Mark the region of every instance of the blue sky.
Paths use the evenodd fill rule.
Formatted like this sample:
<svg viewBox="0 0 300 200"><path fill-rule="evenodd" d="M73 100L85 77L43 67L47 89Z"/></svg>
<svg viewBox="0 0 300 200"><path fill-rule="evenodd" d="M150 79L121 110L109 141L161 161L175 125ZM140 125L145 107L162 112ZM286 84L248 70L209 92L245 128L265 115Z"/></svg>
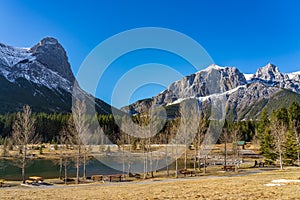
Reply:
<svg viewBox="0 0 300 200"><path fill-rule="evenodd" d="M50 1L30 0L25 1L3 0L0 7L0 42L14 46L28 47L33 45L46 36L52 36L58 39L66 50L75 75L82 62L92 49L102 41L118 33L129 29L143 27L162 27L172 29L184 33L198 42L203 46L218 65L235 66L245 73L254 73L256 69L270 62L276 65L284 72L300 71L300 1L238 0L228 0L224 1L180 0L159 0L93 1L89 0L81 1L61 1L54 0ZM121 72L125 72L137 64L158 61L162 63L175 66L182 69L182 73L186 75L193 72L187 67L187 63L166 53L162 54L154 51L138 53L135 56L118 60L98 88L96 96L110 102L112 84L121 76ZM131 102L144 97L150 97L164 88L160 86L152 87L147 86L138 90L132 97Z"/></svg>

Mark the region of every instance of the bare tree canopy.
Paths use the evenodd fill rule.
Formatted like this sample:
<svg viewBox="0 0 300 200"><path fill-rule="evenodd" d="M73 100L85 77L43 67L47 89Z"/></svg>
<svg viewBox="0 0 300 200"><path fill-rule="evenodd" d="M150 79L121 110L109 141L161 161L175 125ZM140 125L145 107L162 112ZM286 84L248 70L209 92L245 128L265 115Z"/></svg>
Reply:
<svg viewBox="0 0 300 200"><path fill-rule="evenodd" d="M18 145L26 145L30 143L35 143L40 140L39 139L37 135L35 133L35 120L31 115L31 109L29 105L25 105L23 108L23 112L18 112L17 115L16 121L14 122L13 127L12 136L15 144Z"/></svg>
<svg viewBox="0 0 300 200"><path fill-rule="evenodd" d="M25 183L25 169L26 165L27 147L28 144L33 144L38 142L39 141L39 137L35 134L35 120L31 115L31 109L29 105L25 105L23 108L23 112L21 113L22 112L17 113L17 117L16 120L13 125L12 135L15 145L19 146L20 150L22 149L21 167L22 169L22 182Z"/></svg>

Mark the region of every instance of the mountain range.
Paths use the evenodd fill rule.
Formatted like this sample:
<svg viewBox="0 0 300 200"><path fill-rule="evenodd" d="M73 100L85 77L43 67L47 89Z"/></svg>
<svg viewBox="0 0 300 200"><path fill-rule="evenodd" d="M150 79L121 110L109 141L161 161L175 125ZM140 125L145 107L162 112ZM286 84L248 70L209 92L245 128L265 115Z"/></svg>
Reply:
<svg viewBox="0 0 300 200"><path fill-rule="evenodd" d="M270 112L274 109L284 106L288 106L294 101L300 103L300 72L290 73L281 73L276 65L268 64L263 67L259 68L255 74L243 74L235 67L221 67L214 64L207 68L185 77L169 85L168 88L157 95L151 98L140 100L128 106L123 107L121 110L132 115L147 112L151 106L163 106L167 109L169 117L174 117L179 108L179 104L183 101L193 98L198 100L199 104L203 107L209 108L212 102L212 98L218 95L225 97L226 105L226 115L236 120L252 119L253 120L257 119L262 109L265 108Z"/></svg>
<svg viewBox="0 0 300 200"><path fill-rule="evenodd" d="M13 47L0 43L0 113L16 112L21 110L24 104L29 104L34 112L44 112L51 113L55 112L62 113L67 113L71 111L72 101L72 92L76 81L70 66L66 52L60 43L54 38L46 37L31 48L19 48ZM110 114L112 107L99 99L95 98L96 106L95 106L98 113L103 114ZM82 94L90 98L94 98L94 97L90 95L82 90Z"/></svg>
<svg viewBox="0 0 300 200"><path fill-rule="evenodd" d="M181 102L193 98L198 100L199 104L203 109L207 108L211 105L213 98L219 95L224 96L226 100L226 109L227 115L232 117L236 120L251 119L257 119L262 109L265 108L270 112L274 109L283 106L287 106L294 101L300 103L300 72L290 73L281 73L276 65L268 64L263 67L259 68L255 74L244 74L235 67L223 67L213 64L205 69L184 77L182 79L170 84L167 89L151 98L141 100L120 109L131 115L147 112L151 106L165 106L169 117L175 117ZM29 104L35 112L50 112L67 113L71 111L72 101L72 91L77 83L68 60L67 53L59 42L54 38L46 37L31 48L19 48L13 47L0 43L0 113L16 112L21 110L24 104ZM80 90L89 99L95 99L95 103L96 111L100 114L112 114L111 109L116 109L101 100L90 95L84 91Z"/></svg>

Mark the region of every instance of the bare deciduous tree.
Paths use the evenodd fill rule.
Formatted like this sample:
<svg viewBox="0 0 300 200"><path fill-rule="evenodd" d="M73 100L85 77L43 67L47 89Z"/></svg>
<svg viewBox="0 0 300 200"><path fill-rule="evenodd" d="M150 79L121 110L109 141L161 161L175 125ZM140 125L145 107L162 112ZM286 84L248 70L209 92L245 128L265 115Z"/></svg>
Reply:
<svg viewBox="0 0 300 200"><path fill-rule="evenodd" d="M66 124L59 133L60 150L60 154L59 167L60 165L59 174L59 178L62 179L62 170L64 166L64 179L66 185L67 179L67 169L68 165L70 162L70 155L67 154L68 145L72 144L72 134L69 133L68 128L68 124Z"/></svg>
<svg viewBox="0 0 300 200"><path fill-rule="evenodd" d="M179 158L179 154L177 153L183 153L184 155L184 167L186 170L187 166L187 149L193 141L195 136L196 136L198 127L199 125L200 116L198 110L199 109L197 101L194 99L190 99L182 102L180 106L180 114L179 116L180 120L180 124L178 128L177 133L174 139L177 141L175 141L176 147L176 160L175 162L176 172L175 176L178 177L178 164L177 159ZM178 152L179 148L179 144L180 146L180 152Z"/></svg>
<svg viewBox="0 0 300 200"><path fill-rule="evenodd" d="M275 117L271 120L271 124L270 126L272 134L273 140L274 138L275 147L279 157L280 167L281 171L283 168L283 158L284 146L286 139L287 128L284 124L284 123L280 121L276 118Z"/></svg>
<svg viewBox="0 0 300 200"><path fill-rule="evenodd" d="M85 101L76 100L72 108L72 113L73 121L74 125L70 124L70 129L72 130L73 128L73 136L74 142L77 146L76 167L76 184L80 183L79 182L79 176L80 160L82 152L82 147L83 149L83 157L84 155L83 163L83 179L87 178L86 177L86 150L85 143L86 145L89 141L90 136L87 131L88 131L89 126L86 119L86 105Z"/></svg>
<svg viewBox="0 0 300 200"><path fill-rule="evenodd" d="M224 142L224 165L226 168L227 164L228 150L227 146L228 144L231 140L231 136L230 134L227 126L229 125L225 122L225 123L222 134L220 136L220 140L223 144Z"/></svg>
<svg viewBox="0 0 300 200"><path fill-rule="evenodd" d="M232 149L235 161L234 164L235 162L235 171L237 171L237 169L239 166L239 161L238 157L239 157L238 145L238 141L241 140L242 137L241 132L239 128L238 124L234 124L231 131L230 130L231 134L232 144Z"/></svg>
<svg viewBox="0 0 300 200"><path fill-rule="evenodd" d="M196 168L196 164L197 156L198 154L198 167L200 170L201 164L201 151L203 147L204 149L204 145L201 145L204 139L205 133L207 131L205 115L204 113L200 113L199 116L199 124L196 137L195 136L194 145L195 150L194 159L194 169ZM206 173L206 155L204 155L204 173Z"/></svg>
<svg viewBox="0 0 300 200"><path fill-rule="evenodd" d="M22 148L21 168L22 170L22 182L25 183L25 169L26 165L27 147L28 144L33 144L38 142L39 141L39 137L35 134L35 120L31 115L31 110L30 106L26 105L23 108L23 112L19 112L18 111L16 120L13 125L12 134L13 139L16 146L17 145L21 151Z"/></svg>

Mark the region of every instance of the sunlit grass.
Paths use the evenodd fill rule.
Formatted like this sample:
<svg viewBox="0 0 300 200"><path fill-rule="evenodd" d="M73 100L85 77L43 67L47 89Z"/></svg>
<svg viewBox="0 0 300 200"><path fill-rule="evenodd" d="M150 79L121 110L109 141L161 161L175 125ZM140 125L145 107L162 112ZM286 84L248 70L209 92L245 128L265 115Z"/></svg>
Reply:
<svg viewBox="0 0 300 200"><path fill-rule="evenodd" d="M300 168L287 168L282 171L277 170L238 177L199 177L188 179L161 179L158 181L154 181L151 179L139 182L133 183L96 184L85 186L63 188L35 189L0 189L0 194L2 199L23 199L21 198L39 199L43 198L46 199L50 198L69 199L175 199L248 199L299 199L300 191L300 183L287 183L283 186L268 187L264 185L274 180L281 179L289 179L294 180L300 178Z"/></svg>

